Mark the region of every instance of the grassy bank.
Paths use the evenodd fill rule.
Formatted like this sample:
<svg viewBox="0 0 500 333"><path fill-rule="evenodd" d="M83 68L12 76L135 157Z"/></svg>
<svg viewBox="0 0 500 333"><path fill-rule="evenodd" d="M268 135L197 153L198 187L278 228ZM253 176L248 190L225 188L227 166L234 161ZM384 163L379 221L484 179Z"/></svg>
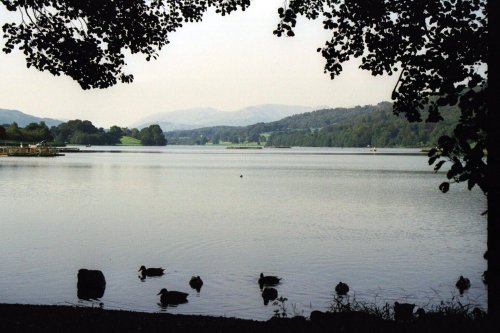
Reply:
<svg viewBox="0 0 500 333"><path fill-rule="evenodd" d="M396 322L392 320L385 320L366 313L357 312L328 314L317 316L312 320L307 320L303 317L285 318L272 318L267 321L258 321L233 318L189 315L174 315L166 313L147 313L64 306L0 304L0 324L3 332L156 332L273 332L433 332L497 332L486 319L470 319L453 316L435 316L404 322Z"/></svg>
<svg viewBox="0 0 500 333"><path fill-rule="evenodd" d="M124 136L120 138L120 142L118 145L134 146L138 146L142 145L140 140L137 139L129 136Z"/></svg>

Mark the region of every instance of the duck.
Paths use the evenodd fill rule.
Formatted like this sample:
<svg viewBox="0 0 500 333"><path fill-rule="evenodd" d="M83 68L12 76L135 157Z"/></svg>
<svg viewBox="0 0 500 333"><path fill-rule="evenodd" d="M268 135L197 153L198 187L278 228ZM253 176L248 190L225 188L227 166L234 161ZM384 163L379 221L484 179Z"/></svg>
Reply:
<svg viewBox="0 0 500 333"><path fill-rule="evenodd" d="M261 272L259 279L258 278L258 283L262 289L263 286L274 286L280 283L281 280L282 279L275 276L264 276L263 272L262 274Z"/></svg>
<svg viewBox="0 0 500 333"><path fill-rule="evenodd" d="M200 291L203 285L203 282L200 276L192 276L189 282L190 287L197 290L197 292L201 292Z"/></svg>
<svg viewBox="0 0 500 333"><path fill-rule="evenodd" d="M456 286L459 290L460 294L461 294L466 290L470 288L471 284L469 279L462 276L461 275L456 283Z"/></svg>
<svg viewBox="0 0 500 333"><path fill-rule="evenodd" d="M270 302L268 301L273 301L277 299L278 295L278 293L276 289L271 287L266 287L262 292L262 297L264 301L264 305L266 305Z"/></svg>
<svg viewBox="0 0 500 333"><path fill-rule="evenodd" d="M141 272L143 278L147 277L160 276L164 275L164 270L166 269L160 268L146 268L145 266L141 266L139 270L139 272Z"/></svg>
<svg viewBox="0 0 500 333"><path fill-rule="evenodd" d="M337 294L342 296L347 294L349 291L349 287L346 283L340 282L336 285L335 290Z"/></svg>
<svg viewBox="0 0 500 333"><path fill-rule="evenodd" d="M160 290L160 292L156 295L161 295L160 297L160 301L163 306L170 305L176 305L186 303L189 301L187 299L188 293L177 291L169 291L165 288L164 288Z"/></svg>

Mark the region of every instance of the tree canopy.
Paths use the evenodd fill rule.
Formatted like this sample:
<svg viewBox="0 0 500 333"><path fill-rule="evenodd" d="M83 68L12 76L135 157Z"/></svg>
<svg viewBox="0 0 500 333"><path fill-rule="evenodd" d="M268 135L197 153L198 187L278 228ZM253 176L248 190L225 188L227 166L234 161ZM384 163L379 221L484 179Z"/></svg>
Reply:
<svg viewBox="0 0 500 333"><path fill-rule="evenodd" d="M106 88L114 85L118 82L128 83L133 81L133 75L124 72L125 58L126 53L134 54L141 53L149 60L158 56L158 51L169 42L168 35L182 27L185 22L201 21L204 11L213 6L219 14L226 15L238 9L245 10L250 4L250 0L227 1L221 0L123 0L119 1L109 0L42 0L36 1L0 0L7 10L20 12L20 22L6 23L2 28L6 41L3 51L9 53L17 47L24 52L28 68L32 66L42 71L48 71L54 75L68 75L79 83L83 89L98 88Z"/></svg>
<svg viewBox="0 0 500 333"><path fill-rule="evenodd" d="M487 47L486 0L401 1L379 0L362 1L322 0L308 1L290 0L287 6L279 9L280 22L274 33L278 36L286 35L293 36L299 14L311 19L321 19L325 29L332 30L332 37L319 51L326 60L325 73L329 73L332 79L341 73L343 63L353 58L361 58L360 68L370 71L373 75L398 74L399 78L392 94L395 114L404 114L410 122L422 121L422 114L426 114L425 122L435 122L443 120L442 114L447 107L458 105L461 111L460 121L452 135L444 135L439 139L437 147L429 152L429 164L434 164L439 158L446 158L435 165L435 169L439 170L446 160L452 161L452 165L447 175L450 182L444 182L440 187L443 192L447 191L451 182L467 181L469 190L477 184L487 194L486 169L486 79Z"/></svg>

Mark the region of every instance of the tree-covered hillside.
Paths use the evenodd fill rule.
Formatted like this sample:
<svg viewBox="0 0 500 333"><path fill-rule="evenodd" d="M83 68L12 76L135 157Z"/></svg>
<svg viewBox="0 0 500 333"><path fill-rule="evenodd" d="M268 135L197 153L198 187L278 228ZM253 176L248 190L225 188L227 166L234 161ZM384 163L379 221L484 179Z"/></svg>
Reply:
<svg viewBox="0 0 500 333"><path fill-rule="evenodd" d="M244 142L259 142L268 146L278 145L297 146L350 147L364 147L368 145L380 147L419 147L434 146L441 135L451 132L458 120L458 110L448 109L444 116L444 121L437 123L409 123L402 117L394 116L391 103L383 102L373 106L359 106L352 108L344 108L326 109L292 116L270 123L261 123L244 127L219 126L192 130L167 132L166 136L170 144L204 144L208 142L217 143L222 141L235 143Z"/></svg>
<svg viewBox="0 0 500 333"><path fill-rule="evenodd" d="M55 145L73 144L86 145L114 145L120 143L120 139L125 136L131 137L140 141L142 145L149 146L165 146L167 142L161 128L157 125L151 125L140 130L136 129L121 128L117 126L112 126L107 132L102 128L97 128L89 121L76 119L49 128L44 122L36 123L31 123L23 128L16 123L0 125L0 139L3 143L16 144L20 142L29 143L37 143L43 141Z"/></svg>

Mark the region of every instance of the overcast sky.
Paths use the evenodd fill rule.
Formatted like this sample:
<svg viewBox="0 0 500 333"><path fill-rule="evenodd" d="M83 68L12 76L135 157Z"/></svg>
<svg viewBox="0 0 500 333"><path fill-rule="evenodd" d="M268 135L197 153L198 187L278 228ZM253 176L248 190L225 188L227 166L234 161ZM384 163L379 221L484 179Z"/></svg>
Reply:
<svg viewBox="0 0 500 333"><path fill-rule="evenodd" d="M398 76L372 77L369 72L358 69L359 62L355 60L345 65L343 74L334 80L323 72L324 60L316 49L323 46L329 35L322 27L321 21L309 21L303 17L299 19L295 38L278 38L272 34L278 21L277 9L283 4L283 0L254 0L247 11L234 13L226 17L210 13L205 15L203 22L188 24L170 36L171 43L163 49L158 60L147 62L144 56L136 56L128 61L128 72L134 74L135 79L132 84L120 84L108 89L83 91L78 84L67 77L55 77L48 73L26 68L25 61L20 52L7 55L0 51L0 108L18 110L35 116L62 119L89 119L98 127L108 127L112 125L127 126L143 117L154 113L199 107L211 107L224 111L234 111L247 106L272 103L294 105L344 107L377 103L389 99ZM0 23L5 23L5 11L0 6Z"/></svg>

